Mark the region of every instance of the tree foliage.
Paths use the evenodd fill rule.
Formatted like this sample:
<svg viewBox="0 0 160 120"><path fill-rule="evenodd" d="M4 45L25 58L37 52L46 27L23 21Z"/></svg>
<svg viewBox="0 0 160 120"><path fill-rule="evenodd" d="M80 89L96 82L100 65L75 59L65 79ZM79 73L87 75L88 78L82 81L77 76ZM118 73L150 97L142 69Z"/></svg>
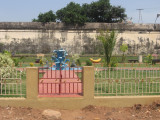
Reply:
<svg viewBox="0 0 160 120"><path fill-rule="evenodd" d="M97 38L102 42L104 50L105 56L105 61L107 66L109 66L111 61L112 53L116 42L117 34L116 35L115 31L110 31L112 32L106 31L101 31Z"/></svg>
<svg viewBox="0 0 160 120"><path fill-rule="evenodd" d="M125 19L126 15L125 13L125 9L120 6L113 6L110 4L110 0L98 0L100 1L93 2L90 4L85 4L81 7L84 9L85 12L86 10L85 15L86 15L88 19L87 18L87 22L108 22L106 23L120 22Z"/></svg>
<svg viewBox="0 0 160 120"><path fill-rule="evenodd" d="M71 24L73 25L77 24L82 25L86 22L104 22L111 23L120 22L126 18L125 9L120 6L113 6L110 4L110 0L100 0L93 2L89 4L86 3L81 6L82 5L72 2L71 2L65 7L61 9L56 12L56 16L50 9L50 11L43 14L44 13L40 13L38 17L38 19L34 19L31 21L36 22L44 22L42 23L49 22L55 22L56 20L59 21L63 22L67 24ZM57 16L57 20L56 18Z"/></svg>
<svg viewBox="0 0 160 120"><path fill-rule="evenodd" d="M126 19L127 15L125 13L125 9L120 6L115 7L117 6L112 6L110 14L111 14L110 19L109 20L111 21L105 21L108 22L112 21L111 22L113 23L118 22L121 22Z"/></svg>
<svg viewBox="0 0 160 120"><path fill-rule="evenodd" d="M105 22L110 16L110 12L111 6L109 2L109 0L100 0L96 2L91 2L93 3L86 5L88 4L84 4L83 7L83 9L87 9L86 12L86 16L88 16L88 20L86 21L91 22Z"/></svg>
<svg viewBox="0 0 160 120"><path fill-rule="evenodd" d="M49 22L55 22L56 20L56 16L51 9L50 11L49 11L45 13L41 13L38 15L38 19L33 19L32 22L40 22L44 23Z"/></svg>
<svg viewBox="0 0 160 120"><path fill-rule="evenodd" d="M86 20L86 18L82 13L82 6L81 8L80 4L77 4L73 2L70 2L67 6L61 9L56 12L57 16L57 19L67 24L74 24L72 25L79 24L84 24Z"/></svg>
<svg viewBox="0 0 160 120"><path fill-rule="evenodd" d="M148 64L152 63L152 60L153 58L151 54L148 54L145 58L145 63L149 63Z"/></svg>

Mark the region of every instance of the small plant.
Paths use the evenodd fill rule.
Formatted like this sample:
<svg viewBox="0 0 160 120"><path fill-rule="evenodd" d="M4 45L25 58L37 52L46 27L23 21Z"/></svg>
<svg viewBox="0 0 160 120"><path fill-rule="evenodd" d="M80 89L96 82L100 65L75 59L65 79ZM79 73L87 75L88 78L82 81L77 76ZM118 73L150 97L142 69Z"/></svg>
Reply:
<svg viewBox="0 0 160 120"><path fill-rule="evenodd" d="M90 60L86 60L86 66L92 66L92 62Z"/></svg>
<svg viewBox="0 0 160 120"><path fill-rule="evenodd" d="M79 58L78 60L77 58L76 63L78 66L81 66L81 62Z"/></svg>
<svg viewBox="0 0 160 120"><path fill-rule="evenodd" d="M77 65L81 66L81 62L79 58L80 58L79 55L80 54L74 54L73 56L72 54L72 59L73 59L71 67L75 67Z"/></svg>
<svg viewBox="0 0 160 120"><path fill-rule="evenodd" d="M45 58L43 58L39 61L40 65L44 65L47 61L47 59Z"/></svg>
<svg viewBox="0 0 160 120"><path fill-rule="evenodd" d="M117 67L118 63L118 62L117 58L111 58L110 67Z"/></svg>
<svg viewBox="0 0 160 120"><path fill-rule="evenodd" d="M152 63L152 60L153 58L151 54L148 54L145 59L145 63L149 63L147 64Z"/></svg>
<svg viewBox="0 0 160 120"><path fill-rule="evenodd" d="M5 50L4 49L3 54L6 55L11 56L11 53L9 51Z"/></svg>
<svg viewBox="0 0 160 120"><path fill-rule="evenodd" d="M72 55L73 62L74 60L75 62L80 58L79 55L80 54L76 54Z"/></svg>
<svg viewBox="0 0 160 120"><path fill-rule="evenodd" d="M21 56L20 59L20 61L24 63L24 61L25 57L23 56Z"/></svg>
<svg viewBox="0 0 160 120"><path fill-rule="evenodd" d="M118 62L117 58L113 58L112 56L109 66L110 67L117 67L118 66ZM108 67L108 66L105 61L103 65L104 67Z"/></svg>
<svg viewBox="0 0 160 120"><path fill-rule="evenodd" d="M33 67L34 65L34 63L30 63L30 66Z"/></svg>
<svg viewBox="0 0 160 120"><path fill-rule="evenodd" d="M17 68L19 65L19 59L17 58L13 58L14 63Z"/></svg>
<svg viewBox="0 0 160 120"><path fill-rule="evenodd" d="M43 64L43 62L41 58L39 62L42 66Z"/></svg>
<svg viewBox="0 0 160 120"><path fill-rule="evenodd" d="M128 49L128 48L127 44L122 44L120 47L120 51L124 52L123 53L122 58L122 63L124 63L126 56L125 58L125 53Z"/></svg>
<svg viewBox="0 0 160 120"><path fill-rule="evenodd" d="M96 67L95 74L95 78L101 78L101 74L102 75L98 70Z"/></svg>

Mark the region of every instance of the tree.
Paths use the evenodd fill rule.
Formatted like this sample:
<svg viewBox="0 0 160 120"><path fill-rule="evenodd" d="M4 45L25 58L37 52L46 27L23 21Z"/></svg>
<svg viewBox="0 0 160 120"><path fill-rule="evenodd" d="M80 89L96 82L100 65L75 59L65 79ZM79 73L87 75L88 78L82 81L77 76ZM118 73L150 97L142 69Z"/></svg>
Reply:
<svg viewBox="0 0 160 120"><path fill-rule="evenodd" d="M126 44L122 44L120 47L120 51L124 52L123 53L122 58L122 62L126 61L125 60L125 53L128 49L128 46Z"/></svg>
<svg viewBox="0 0 160 120"><path fill-rule="evenodd" d="M117 6L112 6L111 10L111 14L110 12L111 16L110 19L111 17L110 21L114 23L118 22L122 22L124 20L126 20L124 19L128 16L125 14L125 9L120 6L115 7Z"/></svg>
<svg viewBox="0 0 160 120"><path fill-rule="evenodd" d="M88 22L105 22L106 20L105 19L109 17L109 13L108 15L110 8L111 10L111 4L110 6L109 0L100 0L96 2L92 2L92 3L88 5L88 9L87 13L88 11L87 15L90 21Z"/></svg>
<svg viewBox="0 0 160 120"><path fill-rule="evenodd" d="M86 21L86 16L84 15L82 15L82 6L81 8L80 4L77 4L73 2L70 2L67 6L61 9L56 12L57 16L57 19L61 21L62 22L66 23L67 24L74 24L72 25L78 24L83 25Z"/></svg>
<svg viewBox="0 0 160 120"><path fill-rule="evenodd" d="M107 66L109 66L110 65L112 53L116 42L117 35L114 30L110 32L108 31L101 31L97 38L102 42L104 50L105 56L105 61Z"/></svg>
<svg viewBox="0 0 160 120"><path fill-rule="evenodd" d="M32 22L40 22L44 23L49 22L55 22L56 20L56 16L51 9L50 11L49 11L45 13L41 13L38 15L38 19L33 19Z"/></svg>
<svg viewBox="0 0 160 120"><path fill-rule="evenodd" d="M113 6L110 4L110 0L98 0L100 1L93 2L90 4L83 4L82 8L84 9L82 10L86 12L84 13L87 17L87 22L105 22L109 23L120 22L125 19L126 15L125 13L125 9L120 6Z"/></svg>
<svg viewBox="0 0 160 120"><path fill-rule="evenodd" d="M81 5L74 2L70 2L66 7L62 8L56 12L56 16L50 9L50 11L43 14L44 13L40 13L38 17L38 19L34 19L31 21L36 22L44 22L42 23L51 22L60 21L65 23L68 24L76 25L76 24L80 25L84 25L85 22L104 22L109 23L120 22L126 18L127 17L125 13L125 9L120 6L113 6L110 4L110 0L99 0L95 2L93 2L89 4L86 3L81 6ZM57 16L57 20L56 18Z"/></svg>

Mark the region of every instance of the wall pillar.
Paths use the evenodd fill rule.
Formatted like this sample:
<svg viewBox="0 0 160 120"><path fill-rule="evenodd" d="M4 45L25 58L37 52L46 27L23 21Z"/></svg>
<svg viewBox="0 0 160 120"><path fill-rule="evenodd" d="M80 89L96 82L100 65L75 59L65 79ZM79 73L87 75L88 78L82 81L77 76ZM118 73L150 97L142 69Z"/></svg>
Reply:
<svg viewBox="0 0 160 120"><path fill-rule="evenodd" d="M83 94L85 99L94 99L94 67L92 66L84 66L83 69Z"/></svg>
<svg viewBox="0 0 160 120"><path fill-rule="evenodd" d="M28 67L26 71L26 95L27 99L37 99L38 95L38 68L36 67Z"/></svg>

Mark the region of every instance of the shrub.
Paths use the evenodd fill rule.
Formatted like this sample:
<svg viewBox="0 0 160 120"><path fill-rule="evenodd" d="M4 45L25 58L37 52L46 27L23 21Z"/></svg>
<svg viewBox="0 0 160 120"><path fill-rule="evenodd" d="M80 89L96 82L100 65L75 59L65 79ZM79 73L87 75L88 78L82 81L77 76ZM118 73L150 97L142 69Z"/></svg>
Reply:
<svg viewBox="0 0 160 120"><path fill-rule="evenodd" d="M117 67L118 63L118 62L117 58L114 58L112 57L110 62L109 67ZM107 63L105 61L103 66L105 67L108 67Z"/></svg>
<svg viewBox="0 0 160 120"><path fill-rule="evenodd" d="M44 65L47 61L47 59L46 58L42 58L39 63L41 64L39 65Z"/></svg>
<svg viewBox="0 0 160 120"><path fill-rule="evenodd" d="M152 60L153 58L151 54L148 54L145 59L145 63L149 63L147 64L152 63Z"/></svg>
<svg viewBox="0 0 160 120"><path fill-rule="evenodd" d="M22 56L18 59L20 59L20 61L24 63L24 61L25 57L23 56Z"/></svg>
<svg viewBox="0 0 160 120"><path fill-rule="evenodd" d="M122 64L124 62L126 57L125 58L125 53L128 49L128 48L127 44L122 44L120 47L120 51L124 52L123 53L122 58Z"/></svg>
<svg viewBox="0 0 160 120"><path fill-rule="evenodd" d="M80 59L77 59L76 62L77 65L81 66L81 62Z"/></svg>
<svg viewBox="0 0 160 120"><path fill-rule="evenodd" d="M11 57L11 53L9 51L5 50L3 52L4 55L7 55Z"/></svg>
<svg viewBox="0 0 160 120"><path fill-rule="evenodd" d="M80 58L79 55L80 54L76 54L72 55L73 62L74 60L75 62Z"/></svg>
<svg viewBox="0 0 160 120"><path fill-rule="evenodd" d="M30 63L30 66L33 67L34 65L34 63Z"/></svg>
<svg viewBox="0 0 160 120"><path fill-rule="evenodd" d="M19 59L17 58L13 58L14 65L17 67L18 65L19 67Z"/></svg>
<svg viewBox="0 0 160 120"><path fill-rule="evenodd" d="M8 54L4 54L6 53L2 54L0 52L0 70L1 74L0 72L0 77L7 77L5 78L10 77L10 75L14 74L14 73L13 70L14 72L13 64L14 64L13 60L12 60L10 55Z"/></svg>
<svg viewBox="0 0 160 120"><path fill-rule="evenodd" d="M90 60L86 60L86 66L92 66L92 62Z"/></svg>
<svg viewBox="0 0 160 120"><path fill-rule="evenodd" d="M80 54L74 54L73 56L72 54L73 64L76 63L74 64L81 66L81 62L79 58L80 58L79 55ZM74 66L75 65L73 65L73 66Z"/></svg>
<svg viewBox="0 0 160 120"><path fill-rule="evenodd" d="M117 67L118 63L118 62L117 58L111 58L110 67Z"/></svg>

